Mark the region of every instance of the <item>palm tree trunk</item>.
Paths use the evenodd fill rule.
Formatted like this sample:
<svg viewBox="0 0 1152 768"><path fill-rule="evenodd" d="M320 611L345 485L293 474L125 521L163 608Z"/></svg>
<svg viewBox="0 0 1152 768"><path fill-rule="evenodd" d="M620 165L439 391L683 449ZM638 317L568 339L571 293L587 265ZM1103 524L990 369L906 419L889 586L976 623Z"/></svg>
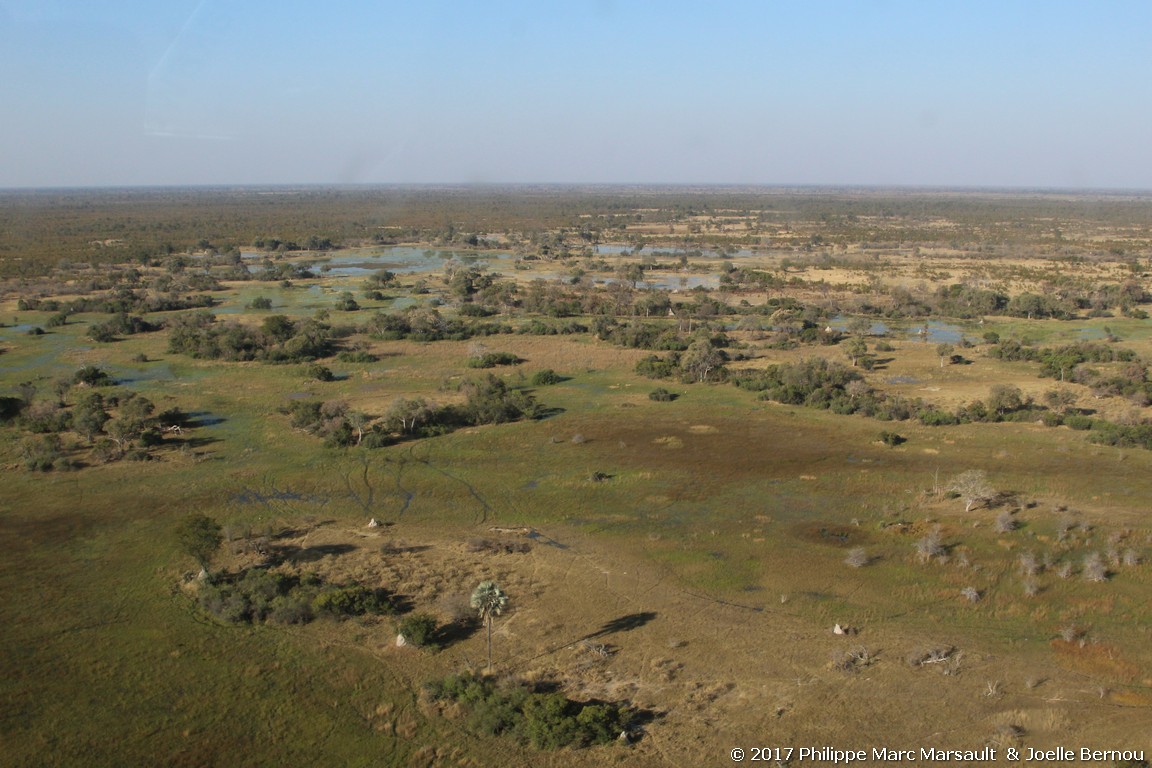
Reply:
<svg viewBox="0 0 1152 768"><path fill-rule="evenodd" d="M491 672L492 664L492 625L491 614L487 618L487 651L488 661L487 668L489 673Z"/></svg>

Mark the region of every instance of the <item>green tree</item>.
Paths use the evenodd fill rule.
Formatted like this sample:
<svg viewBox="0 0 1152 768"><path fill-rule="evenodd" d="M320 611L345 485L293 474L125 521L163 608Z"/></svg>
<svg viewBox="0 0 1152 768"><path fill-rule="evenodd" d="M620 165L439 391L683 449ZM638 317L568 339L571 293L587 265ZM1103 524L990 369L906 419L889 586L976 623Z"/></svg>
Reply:
<svg viewBox="0 0 1152 768"><path fill-rule="evenodd" d="M292 320L284 315L273 315L264 319L261 327L266 334L275 340L282 342L292 338L296 331L296 327Z"/></svg>
<svg viewBox="0 0 1152 768"><path fill-rule="evenodd" d="M987 403L989 408L1002 416L1007 413L1019 410L1028 404L1020 388L1011 384L996 384L991 387Z"/></svg>
<svg viewBox="0 0 1152 768"><path fill-rule="evenodd" d="M1071 408L1075 405L1078 399L1076 393L1068 388L1062 387L1046 391L1043 396L1045 404L1050 408L1063 414L1067 414Z"/></svg>
<svg viewBox="0 0 1152 768"><path fill-rule="evenodd" d="M94 440L96 434L100 433L110 417L105 409L103 397L97 392L88 392L83 395L73 409L72 420L73 429L91 442Z"/></svg>
<svg viewBox="0 0 1152 768"><path fill-rule="evenodd" d="M221 526L212 518L202 514L192 514L185 518L178 526L176 530L176 537L182 552L194 558L200 565L203 570L207 571L210 564L223 539Z"/></svg>
<svg viewBox="0 0 1152 768"><path fill-rule="evenodd" d="M851 360L854 367L858 365L860 361L867 353L867 344L861 337L854 337L845 344L845 353Z"/></svg>
<svg viewBox="0 0 1152 768"><path fill-rule="evenodd" d="M492 662L492 627L493 617L501 614L507 603L508 599L506 595L494 581L483 581L476 588L471 596L471 605L478 613L480 618L487 626L487 641L488 669L491 670Z"/></svg>
<svg viewBox="0 0 1152 768"><path fill-rule="evenodd" d="M872 321L866 317L855 317L848 322L847 327L848 331L853 335L862 337L870 334L872 325Z"/></svg>
<svg viewBox="0 0 1152 768"><path fill-rule="evenodd" d="M691 344L681 359L680 366L685 378L701 382L708 381L713 378L722 378L726 357L722 351L713 347L707 339L698 339Z"/></svg>
<svg viewBox="0 0 1152 768"><path fill-rule="evenodd" d="M942 343L937 345L936 350L937 355L940 357L940 367L943 368L945 364L945 360L951 357L954 352L954 345L947 343Z"/></svg>

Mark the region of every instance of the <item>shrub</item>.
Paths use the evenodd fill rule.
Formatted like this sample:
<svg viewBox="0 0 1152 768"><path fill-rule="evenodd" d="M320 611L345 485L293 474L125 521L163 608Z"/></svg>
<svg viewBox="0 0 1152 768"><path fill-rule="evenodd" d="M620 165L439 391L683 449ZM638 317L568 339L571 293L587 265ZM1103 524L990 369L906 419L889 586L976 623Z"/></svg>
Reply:
<svg viewBox="0 0 1152 768"><path fill-rule="evenodd" d="M648 396L650 400L658 402L668 402L676 400L677 395L661 387L650 392Z"/></svg>
<svg viewBox="0 0 1152 768"><path fill-rule="evenodd" d="M433 643L438 627L438 623L434 616L424 613L418 613L406 617L398 626L398 633L403 636L408 643L422 648Z"/></svg>
<svg viewBox="0 0 1152 768"><path fill-rule="evenodd" d="M304 624L310 622L314 617L310 603L306 596L288 594L278 596L272 600L268 620L280 624Z"/></svg>
<svg viewBox="0 0 1152 768"><path fill-rule="evenodd" d="M378 362L379 358L375 355L369 352L361 350L343 351L338 354L337 359L342 362L351 363L371 363Z"/></svg>
<svg viewBox="0 0 1152 768"><path fill-rule="evenodd" d="M678 371L679 357L678 353L672 353L667 359L654 355L650 355L638 361L635 368L637 374L654 379L671 378Z"/></svg>
<svg viewBox="0 0 1152 768"><path fill-rule="evenodd" d="M466 303L459 307L459 315L469 317L487 317L495 314L494 310L492 310L480 304L470 303Z"/></svg>
<svg viewBox="0 0 1152 768"><path fill-rule="evenodd" d="M551 369L545 369L534 374L530 381L532 386L542 386L553 385L561 382L563 378Z"/></svg>
<svg viewBox="0 0 1152 768"><path fill-rule="evenodd" d="M1088 430L1092 428L1094 420L1090 417L1078 414L1064 416L1063 424L1075 430Z"/></svg>
<svg viewBox="0 0 1152 768"><path fill-rule="evenodd" d="M1102 558L1098 553L1092 552L1085 556L1083 563L1082 575L1085 580L1092 582L1103 582L1107 581L1110 575Z"/></svg>
<svg viewBox="0 0 1152 768"><path fill-rule="evenodd" d="M880 439L883 444L892 447L900 445L906 441L906 438L894 432L886 431L882 431L880 434Z"/></svg>
<svg viewBox="0 0 1152 768"><path fill-rule="evenodd" d="M112 386L116 383L109 374L98 367L91 365L87 365L78 370L73 377L73 384L84 384L95 387Z"/></svg>
<svg viewBox="0 0 1152 768"><path fill-rule="evenodd" d="M346 291L341 293L334 307L336 309L342 311L356 311L361 308L351 292Z"/></svg>
<svg viewBox="0 0 1152 768"><path fill-rule="evenodd" d="M248 309L259 310L268 310L272 309L272 302L270 298L266 297L256 297L248 305Z"/></svg>
<svg viewBox="0 0 1152 768"><path fill-rule="evenodd" d="M560 692L534 692L524 686L498 686L494 680L470 675L455 675L427 685L426 690L433 699L458 702L469 709L468 727L475 732L491 735L510 734L528 742L538 749L556 750L570 745L574 747L610 743L627 728L631 717L630 711L622 705L609 702L578 702L569 699Z"/></svg>
<svg viewBox="0 0 1152 768"><path fill-rule="evenodd" d="M52 434L47 434L40 437L27 438L20 444L20 452L25 468L34 471L49 471L56 469L68 468L63 456L62 442L58 435Z"/></svg>
<svg viewBox="0 0 1152 768"><path fill-rule="evenodd" d="M328 367L318 363L313 363L306 367L306 377L323 382L332 382L335 378L333 372Z"/></svg>
<svg viewBox="0 0 1152 768"><path fill-rule="evenodd" d="M995 520L995 530L999 533L1008 533L1016 530L1018 524L1011 511L1006 510L1000 513Z"/></svg>
<svg viewBox="0 0 1152 768"><path fill-rule="evenodd" d="M370 613L375 614L390 613L392 608L383 590L376 590L360 585L351 585L332 588L317 595L312 604L317 613L339 617L356 616Z"/></svg>
<svg viewBox="0 0 1152 768"><path fill-rule="evenodd" d="M514 365L521 362L520 358L513 354L504 352L492 352L469 358L466 363L467 367L484 369L507 365Z"/></svg>

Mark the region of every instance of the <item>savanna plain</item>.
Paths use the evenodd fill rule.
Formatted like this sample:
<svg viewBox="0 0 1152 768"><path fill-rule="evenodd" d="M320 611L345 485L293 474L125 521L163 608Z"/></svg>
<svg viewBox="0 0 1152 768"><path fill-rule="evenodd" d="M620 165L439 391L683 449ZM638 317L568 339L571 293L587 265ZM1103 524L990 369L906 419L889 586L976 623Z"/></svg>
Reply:
<svg viewBox="0 0 1152 768"><path fill-rule="evenodd" d="M1152 743L1152 320L1152 196L1133 194L731 188L379 187L0 192L0 765L341 766L730 765L733 747L863 749L1102 749L1102 765L1143 766Z"/></svg>

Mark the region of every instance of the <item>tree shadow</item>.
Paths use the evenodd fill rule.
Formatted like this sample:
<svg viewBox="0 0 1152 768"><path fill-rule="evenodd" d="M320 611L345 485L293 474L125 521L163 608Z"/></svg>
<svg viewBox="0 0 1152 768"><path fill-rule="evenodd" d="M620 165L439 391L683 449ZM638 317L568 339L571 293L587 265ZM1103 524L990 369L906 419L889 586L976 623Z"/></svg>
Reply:
<svg viewBox="0 0 1152 768"><path fill-rule="evenodd" d="M188 413L185 418L184 425L188 428L193 428L213 426L226 422L227 418L205 411Z"/></svg>
<svg viewBox="0 0 1152 768"><path fill-rule="evenodd" d="M326 556L337 556L356 551L359 547L349 544L325 544L306 547L301 547L294 545L277 545L269 548L269 557L281 563L287 561L298 563L316 562Z"/></svg>
<svg viewBox="0 0 1152 768"><path fill-rule="evenodd" d="M563 544L545 535L534 529L525 537L535 541L560 549L567 549L568 545Z"/></svg>
<svg viewBox="0 0 1152 768"><path fill-rule="evenodd" d="M442 649L447 648L454 644L468 639L474 635L482 626L481 622L474 618L469 617L449 622L438 627L432 637L432 643Z"/></svg>
<svg viewBox="0 0 1152 768"><path fill-rule="evenodd" d="M566 412L566 409L561 407L543 407L538 410L535 420L539 421L549 419L562 414Z"/></svg>
<svg viewBox="0 0 1152 768"><path fill-rule="evenodd" d="M665 718L667 713L647 708L635 708L631 710L631 715L627 727L628 740L633 743L644 739L645 727ZM603 703L598 700L594 700L595 703Z"/></svg>
<svg viewBox="0 0 1152 768"><path fill-rule="evenodd" d="M605 636L621 632L628 632L643 626L657 617L657 613L649 611L624 615L611 620L602 625L600 629L585 636L584 640Z"/></svg>

